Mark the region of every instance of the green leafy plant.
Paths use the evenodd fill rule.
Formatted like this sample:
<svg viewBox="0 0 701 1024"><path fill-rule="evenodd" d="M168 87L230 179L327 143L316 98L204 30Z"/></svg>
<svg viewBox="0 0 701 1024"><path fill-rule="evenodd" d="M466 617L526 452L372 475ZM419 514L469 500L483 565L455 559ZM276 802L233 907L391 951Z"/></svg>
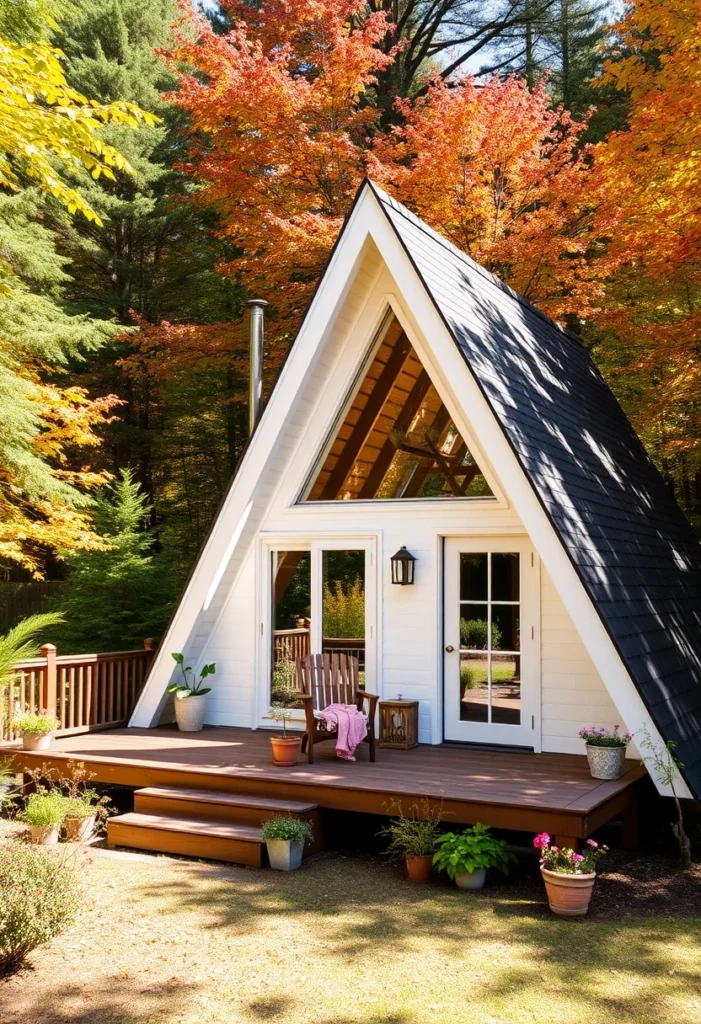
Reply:
<svg viewBox="0 0 701 1024"><path fill-rule="evenodd" d="M513 856L505 851L506 843L493 837L489 827L477 822L473 827L469 827L460 833L448 832L439 837L437 841L438 848L433 858L433 864L440 870L445 870L452 881L457 875L471 873L480 869L496 868L507 875L510 862L514 860Z"/></svg>
<svg viewBox="0 0 701 1024"><path fill-rule="evenodd" d="M188 674L192 672L192 667L184 665L184 655L180 653L172 653L172 658L180 668L183 681L168 686L167 692L174 693L176 701L190 697L203 695L211 691L211 687L203 687L202 684L207 677L215 674L217 666L213 663L204 665L201 670L199 680Z"/></svg>
<svg viewBox="0 0 701 1024"><path fill-rule="evenodd" d="M440 836L440 822L442 814L442 805L432 809L427 799L420 804L413 804L405 815L400 807L396 816L377 834L389 838L389 844L385 852L392 860L402 860L408 856L426 856L434 853Z"/></svg>
<svg viewBox="0 0 701 1024"><path fill-rule="evenodd" d="M579 853L569 848L562 848L552 844L552 839L548 833L540 833L533 839L533 844L540 852L540 863L547 870L562 874L588 874L595 871L597 861L608 852L608 847L604 844L599 844L592 839L588 839L583 853Z"/></svg>
<svg viewBox="0 0 701 1024"><path fill-rule="evenodd" d="M17 675L15 668L17 662L27 659L38 657L40 653L40 645L36 637L49 627L63 622L63 615L59 613L44 613L31 616L23 620L0 638L0 687L6 686L14 682Z"/></svg>
<svg viewBox="0 0 701 1024"><path fill-rule="evenodd" d="M80 905L81 893L75 868L63 859L36 847L21 843L0 844L0 973L7 973L18 968L29 952L61 931L72 922Z"/></svg>
<svg viewBox="0 0 701 1024"><path fill-rule="evenodd" d="M682 865L686 870L692 865L690 840L685 830L681 801L675 788L685 764L675 755L675 744L671 741L664 743L656 743L651 736L647 728L642 731L642 739L640 745L641 750L647 751L642 763L652 768L653 773L662 784L668 787L672 794L677 814L677 822L672 824L672 829L679 846Z"/></svg>
<svg viewBox="0 0 701 1024"><path fill-rule="evenodd" d="M13 718L12 723L14 729L21 734L27 734L41 736L47 735L57 729L59 725L58 719L44 710L38 713L32 712L28 712Z"/></svg>
<svg viewBox="0 0 701 1024"><path fill-rule="evenodd" d="M33 792L28 798L25 808L17 814L18 819L31 826L41 827L58 826L63 822L66 814L66 798L57 790Z"/></svg>
<svg viewBox="0 0 701 1024"><path fill-rule="evenodd" d="M615 725L610 731L602 727L598 728L594 726L581 728L579 735L587 745L605 747L627 747L633 737L628 733L620 734L620 725Z"/></svg>
<svg viewBox="0 0 701 1024"><path fill-rule="evenodd" d="M461 646L478 650L487 650L488 646L489 627L487 620L479 619L460 619L460 634ZM493 622L491 628L492 641L491 646L493 650L498 649L502 638L502 632L498 625Z"/></svg>
<svg viewBox="0 0 701 1024"><path fill-rule="evenodd" d="M293 716L293 708L287 704L277 702L272 704L269 710L269 716L275 721L282 723L282 734L283 738L287 738L287 723Z"/></svg>
<svg viewBox="0 0 701 1024"><path fill-rule="evenodd" d="M311 823L306 820L283 815L277 815L262 824L261 836L264 841L271 840L279 840L303 843L313 838L313 829Z"/></svg>
<svg viewBox="0 0 701 1024"><path fill-rule="evenodd" d="M87 793L79 797L68 797L64 798L64 817L67 819L76 819L83 820L91 817L96 814L97 808L96 802L97 794L94 794L94 799L90 793Z"/></svg>

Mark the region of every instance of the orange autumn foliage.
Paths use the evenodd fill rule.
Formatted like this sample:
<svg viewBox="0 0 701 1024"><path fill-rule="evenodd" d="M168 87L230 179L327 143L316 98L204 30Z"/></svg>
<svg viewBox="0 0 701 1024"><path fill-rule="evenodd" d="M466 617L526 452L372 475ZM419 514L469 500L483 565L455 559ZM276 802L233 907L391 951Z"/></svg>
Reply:
<svg viewBox="0 0 701 1024"><path fill-rule="evenodd" d="M597 321L604 334L600 357L617 383L649 448L676 476L701 468L701 421L697 400L701 383L701 203L701 45L697 28L701 21L701 0L635 0L616 29L621 49L606 65L604 80L629 94L628 129L612 135L597 147L592 185L600 195L599 222L606 222L611 272Z"/></svg>
<svg viewBox="0 0 701 1024"><path fill-rule="evenodd" d="M402 102L403 127L386 134L371 101L375 74L395 58L378 49L387 27L384 14L358 18L367 8L362 0L300 1L262 4L257 12L236 0L223 4L232 17L247 15L223 36L215 33L205 18L187 12L177 48L168 56L180 82L172 98L188 112L195 133L186 168L201 184L201 200L217 208L222 233L239 255L218 269L253 294L269 299L267 368L274 370L286 352L358 186L367 173L459 245L557 318L586 314L598 291L585 259L590 243L589 209L582 198L586 153L574 151L580 128L563 110L551 111L545 89L528 90L522 82L493 80L482 89L469 78L452 90L437 82L419 102ZM147 361L157 377L226 356L245 374L246 330L243 322L230 326L163 325L134 338L139 350L126 366L141 373Z"/></svg>

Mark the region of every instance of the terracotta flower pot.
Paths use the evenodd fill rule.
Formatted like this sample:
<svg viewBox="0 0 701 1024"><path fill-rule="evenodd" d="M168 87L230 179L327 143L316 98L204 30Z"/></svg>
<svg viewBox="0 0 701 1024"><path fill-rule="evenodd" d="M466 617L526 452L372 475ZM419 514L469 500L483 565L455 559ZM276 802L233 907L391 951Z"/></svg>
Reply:
<svg viewBox="0 0 701 1024"><path fill-rule="evenodd" d="M204 724L207 700L207 694L199 694L175 700L175 716L180 731L188 732L201 731Z"/></svg>
<svg viewBox="0 0 701 1024"><path fill-rule="evenodd" d="M626 754L626 746L605 747L586 743L586 750L591 776L596 779L609 780L619 779L623 772Z"/></svg>
<svg viewBox="0 0 701 1024"><path fill-rule="evenodd" d="M407 874L410 881L420 884L426 884L431 876L432 866L432 855L412 855L406 854L406 862Z"/></svg>
<svg viewBox="0 0 701 1024"><path fill-rule="evenodd" d="M550 908L552 912L560 916L582 916L587 915L596 876L594 872L583 874L568 874L553 872L541 866L541 873L544 881Z"/></svg>
<svg viewBox="0 0 701 1024"><path fill-rule="evenodd" d="M29 751L44 750L49 748L53 741L53 732L45 734L29 733L23 733L22 736L23 749Z"/></svg>
<svg viewBox="0 0 701 1024"><path fill-rule="evenodd" d="M89 817L81 818L74 818L68 817L64 820L64 824L67 840L71 842L81 843L86 842L92 837L94 831L96 816L91 814Z"/></svg>
<svg viewBox="0 0 701 1024"><path fill-rule="evenodd" d="M30 825L31 839L32 844L50 847L57 846L59 839L59 824L55 825Z"/></svg>
<svg viewBox="0 0 701 1024"><path fill-rule="evenodd" d="M297 763L302 741L301 735L294 737L271 737L270 739L272 750L273 764L277 766L292 766Z"/></svg>

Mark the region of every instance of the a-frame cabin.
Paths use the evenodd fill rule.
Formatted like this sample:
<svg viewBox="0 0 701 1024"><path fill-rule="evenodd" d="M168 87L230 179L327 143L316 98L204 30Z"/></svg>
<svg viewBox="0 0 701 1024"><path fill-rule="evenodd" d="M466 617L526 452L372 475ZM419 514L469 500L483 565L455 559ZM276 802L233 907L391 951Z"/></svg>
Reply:
<svg viewBox="0 0 701 1024"><path fill-rule="evenodd" d="M161 765L162 773L127 771L130 782L166 780L164 763L221 772L227 787L311 800L320 805L381 811L390 795L442 795L460 821L481 820L514 828L544 827L578 839L631 805L643 734L658 746L671 739L684 766L676 788L680 796L701 796L701 552L693 533L582 344L368 181L362 186L165 637L122 742L112 733L110 757ZM270 773L265 744L276 672L299 653L342 650L357 655L368 691L419 702L419 749L413 752L381 750L376 763L340 764L330 749L318 765ZM165 692L174 668L170 652L182 650L191 664L217 663L208 713L196 756L171 729L154 728L173 719ZM623 782L596 784L586 774L579 728L618 723L636 736ZM390 559L403 546L415 557L413 586L394 585ZM90 744L83 740L79 756L90 759ZM101 736L91 741L99 761Z"/></svg>

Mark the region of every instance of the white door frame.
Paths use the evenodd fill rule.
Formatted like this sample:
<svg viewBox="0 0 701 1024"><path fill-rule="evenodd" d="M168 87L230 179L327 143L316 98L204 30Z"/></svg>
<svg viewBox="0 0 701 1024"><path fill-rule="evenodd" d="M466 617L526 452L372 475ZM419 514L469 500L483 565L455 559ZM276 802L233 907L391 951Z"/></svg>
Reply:
<svg viewBox="0 0 701 1024"><path fill-rule="evenodd" d="M445 741L528 747L537 752L541 751L540 645L540 563L536 552L527 537L470 537L445 537L443 565L443 726ZM461 552L487 553L516 552L520 553L520 645L521 667L521 724L517 726L460 721L457 712L460 699L460 607L459 556Z"/></svg>
<svg viewBox="0 0 701 1024"><path fill-rule="evenodd" d="M310 643L312 652L320 652L323 584L323 552L329 550L365 550L365 688L372 693L378 693L378 630L379 626L378 607L377 536L336 535L325 538L315 535L306 536L281 534L265 538L260 544L259 577L259 619L255 680L256 727L271 728L275 725L268 713L270 705L272 602L271 556L274 551L311 551L311 628ZM303 711L292 718L291 725L304 723Z"/></svg>

